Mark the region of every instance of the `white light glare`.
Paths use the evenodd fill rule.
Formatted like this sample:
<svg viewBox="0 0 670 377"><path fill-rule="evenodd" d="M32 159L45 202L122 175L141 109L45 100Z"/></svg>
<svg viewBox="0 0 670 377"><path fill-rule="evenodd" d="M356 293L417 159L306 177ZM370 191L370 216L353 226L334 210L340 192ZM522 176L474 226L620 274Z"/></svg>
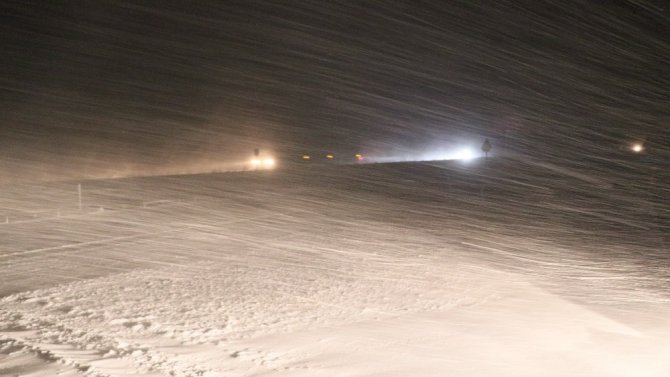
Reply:
<svg viewBox="0 0 670 377"><path fill-rule="evenodd" d="M476 156L472 149L468 148L464 148L459 150L451 157L451 159L468 161L476 157Z"/></svg>
<svg viewBox="0 0 670 377"><path fill-rule="evenodd" d="M643 151L644 150L644 146L640 143L636 143L631 146L631 150L636 153L639 153Z"/></svg>

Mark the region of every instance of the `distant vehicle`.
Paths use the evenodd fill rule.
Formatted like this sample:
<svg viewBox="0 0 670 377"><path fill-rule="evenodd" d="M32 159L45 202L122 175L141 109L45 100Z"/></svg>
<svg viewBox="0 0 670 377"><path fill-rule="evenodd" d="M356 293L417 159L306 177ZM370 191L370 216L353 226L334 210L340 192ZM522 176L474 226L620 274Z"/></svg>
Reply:
<svg viewBox="0 0 670 377"><path fill-rule="evenodd" d="M265 158L261 159L259 158L255 158L250 161L251 168L256 169L271 169L275 167L275 162L274 158Z"/></svg>
<svg viewBox="0 0 670 377"><path fill-rule="evenodd" d="M252 159L249 161L249 165L252 170L271 169L275 167L275 161L274 157L268 156L261 156L260 148L256 148L253 155Z"/></svg>

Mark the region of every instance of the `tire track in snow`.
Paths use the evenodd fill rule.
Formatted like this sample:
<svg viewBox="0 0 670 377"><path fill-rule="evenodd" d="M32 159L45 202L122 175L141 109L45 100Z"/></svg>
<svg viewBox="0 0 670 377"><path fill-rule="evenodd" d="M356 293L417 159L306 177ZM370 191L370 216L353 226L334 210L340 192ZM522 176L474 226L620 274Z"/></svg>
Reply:
<svg viewBox="0 0 670 377"><path fill-rule="evenodd" d="M5 254L0 255L0 258L7 258L45 252L50 251L70 249L88 246L103 245L107 243L134 240L166 233L178 232L190 229L187 227L182 227L180 228L163 230L159 231L126 236L112 237L99 240L62 245L56 246L22 251Z"/></svg>
<svg viewBox="0 0 670 377"><path fill-rule="evenodd" d="M147 232L126 236L113 237L97 240L47 247L21 251L4 254L0 254L0 258L7 258L51 251L73 249L85 246L94 246L103 245L114 242L130 241L168 233L181 232L189 230L195 230L203 232L208 228L212 230L216 229L220 231L222 226L259 220L271 217L266 215L257 217L236 220L219 223L216 227L191 223L178 223L179 227L151 232Z"/></svg>

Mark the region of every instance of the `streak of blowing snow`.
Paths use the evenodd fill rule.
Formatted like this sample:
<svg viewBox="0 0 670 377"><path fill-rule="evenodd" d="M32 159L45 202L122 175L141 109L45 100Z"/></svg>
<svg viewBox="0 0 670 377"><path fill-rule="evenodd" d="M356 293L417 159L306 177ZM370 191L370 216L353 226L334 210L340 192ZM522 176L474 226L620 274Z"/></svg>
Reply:
<svg viewBox="0 0 670 377"><path fill-rule="evenodd" d="M317 167L292 170L84 181L81 211L74 182L4 188L0 229L0 374L120 376L331 376L336 375L433 376L456 375L479 376L666 376L670 371L670 290L670 267L667 247L668 207L658 186L642 179L639 165L599 175L599 182L583 181L577 169L564 170L514 159L492 159L463 165L456 162L407 163Z"/></svg>

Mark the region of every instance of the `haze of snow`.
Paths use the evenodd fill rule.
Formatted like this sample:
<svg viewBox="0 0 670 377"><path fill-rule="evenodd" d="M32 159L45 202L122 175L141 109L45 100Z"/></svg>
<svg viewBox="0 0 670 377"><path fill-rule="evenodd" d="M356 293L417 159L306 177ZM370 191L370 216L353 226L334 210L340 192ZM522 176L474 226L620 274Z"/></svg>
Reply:
<svg viewBox="0 0 670 377"><path fill-rule="evenodd" d="M137 4L133 2L88 2L85 7L72 3L14 2L3 4L3 69L0 73L3 118L0 127L0 185L20 180L71 179L202 172L229 169L244 162L254 148L280 150L298 160L303 153L320 153L410 156L414 159L446 159L439 149L462 139L479 150L483 137L490 137L496 154L501 147L577 161L581 155L598 155L634 141L645 142L652 153L669 158L668 101L670 46L670 11L665 0L598 2L585 0L497 1L493 4L468 1L429 1L421 5L404 1L348 2L300 1L247 1L235 2L208 1Z"/></svg>
<svg viewBox="0 0 670 377"><path fill-rule="evenodd" d="M591 175L551 163L504 159L459 162L400 163L353 166L312 166L274 171L82 181L82 209L78 203L76 181L3 187L0 237L0 375L15 376L507 376L667 376L670 372L670 321L667 209L661 187L642 179L641 164Z"/></svg>

